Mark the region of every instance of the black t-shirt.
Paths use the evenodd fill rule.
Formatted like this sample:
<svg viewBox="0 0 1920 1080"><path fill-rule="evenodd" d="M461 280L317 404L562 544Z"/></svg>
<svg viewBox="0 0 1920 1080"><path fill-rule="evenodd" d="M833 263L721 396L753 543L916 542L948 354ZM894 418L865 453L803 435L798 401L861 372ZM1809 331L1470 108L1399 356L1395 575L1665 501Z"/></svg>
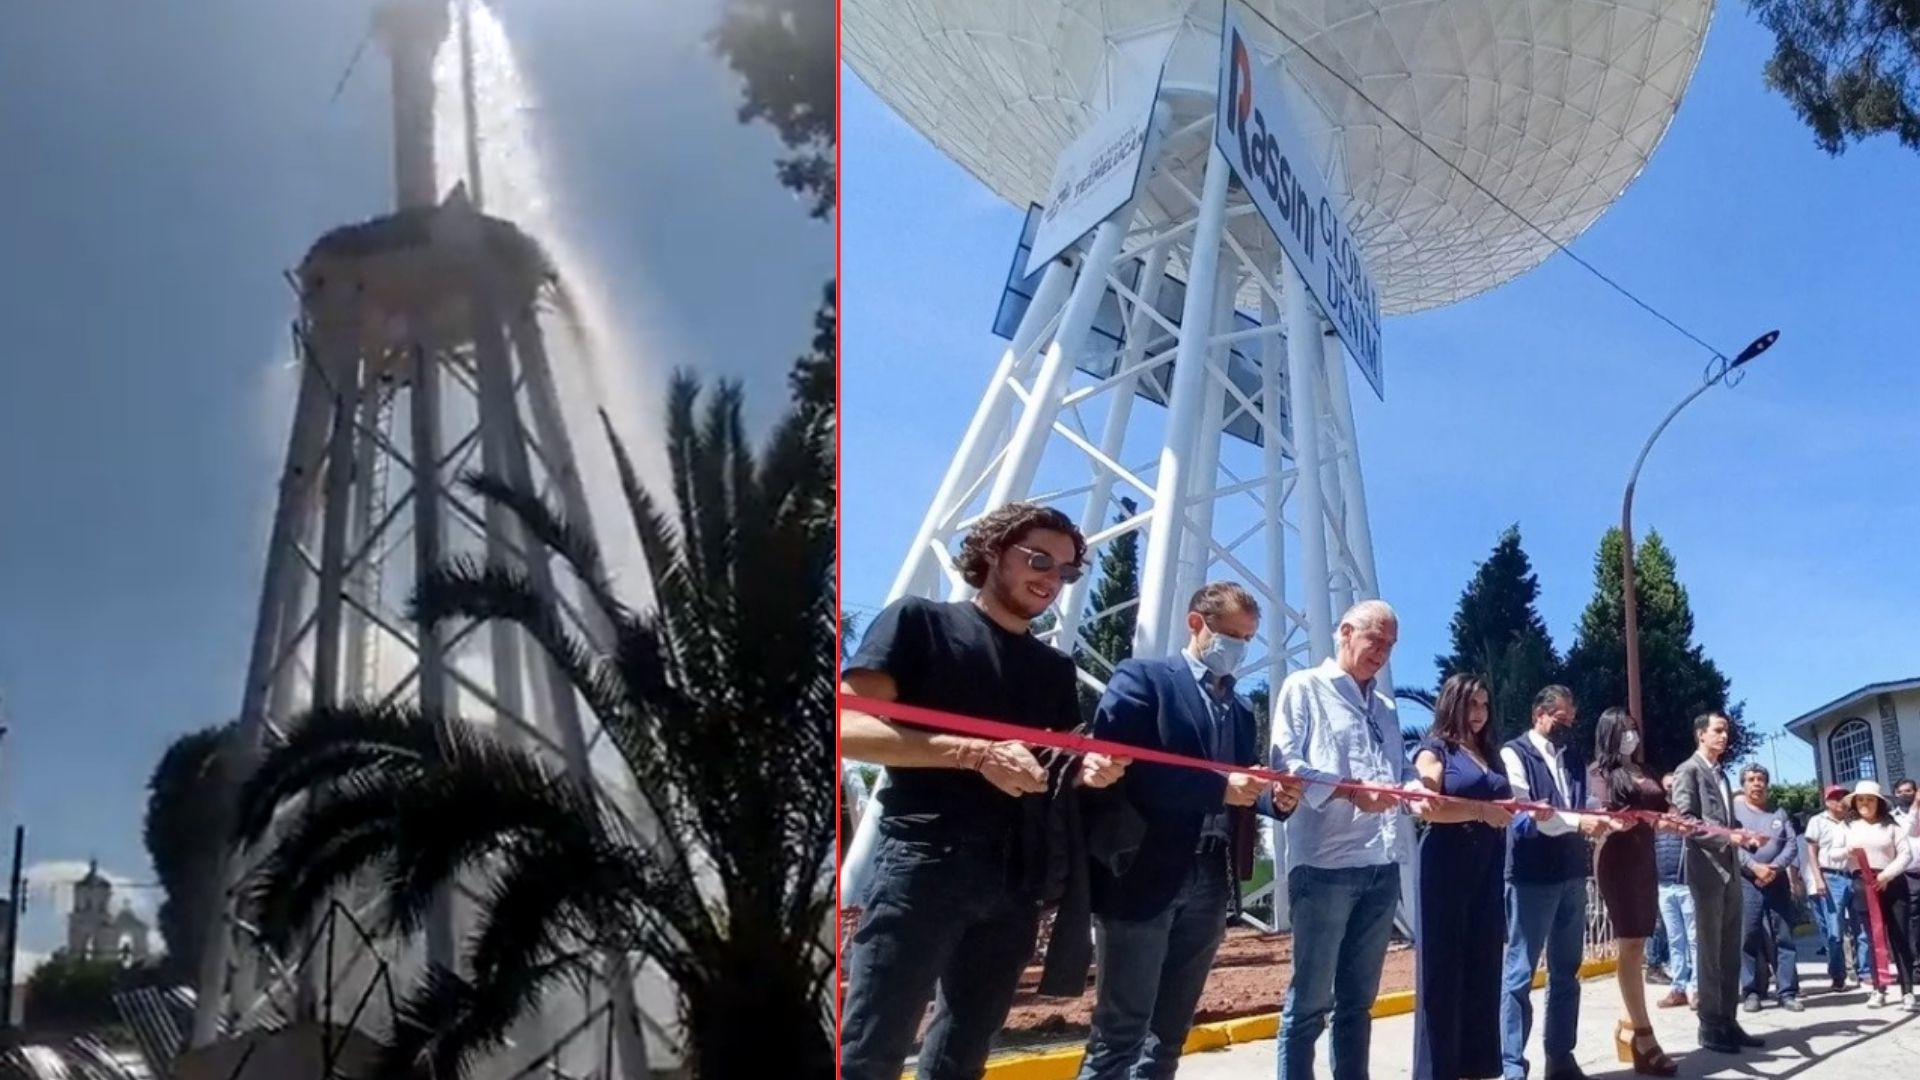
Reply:
<svg viewBox="0 0 1920 1080"><path fill-rule="evenodd" d="M1010 633L972 602L943 603L908 597L889 606L874 620L846 669L883 672L893 678L900 703L1035 728L1067 731L1079 722L1075 669L1071 659L1028 633ZM956 827L975 833L1011 829L1018 819L1020 801L1044 796L1009 797L976 772L947 768L890 768L888 785L877 797L889 825L917 830Z"/></svg>

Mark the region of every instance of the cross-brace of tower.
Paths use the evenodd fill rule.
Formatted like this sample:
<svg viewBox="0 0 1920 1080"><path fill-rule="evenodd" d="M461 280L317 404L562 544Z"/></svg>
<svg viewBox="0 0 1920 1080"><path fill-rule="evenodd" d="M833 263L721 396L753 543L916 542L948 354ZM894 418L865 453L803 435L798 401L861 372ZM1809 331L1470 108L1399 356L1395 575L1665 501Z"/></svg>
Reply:
<svg viewBox="0 0 1920 1080"><path fill-rule="evenodd" d="M553 307L556 276L540 246L510 222L481 214L458 184L444 201L436 196L431 61L449 29L447 9L435 0L389 0L376 23L392 58L398 210L322 236L292 276L301 305L294 333L300 376L236 736L244 775L302 711L340 702L406 702L482 724L596 784L616 807L644 825L631 778L564 675L520 629L498 621L426 628L400 610L425 572L461 555L522 572L587 641L604 643L611 632L603 616L508 512L465 491L460 477L477 470L542 497L590 534L592 519L540 314ZM423 948L389 940L383 959L362 939L340 942L302 966L265 950L232 903L232 888L249 870L233 855L219 871L226 901L214 915L200 974L192 1047L296 1016L378 1029L395 1019L383 1001L363 1006L384 963L410 977L424 960L459 969L458 945L477 898L465 882L445 895L429 920ZM672 993L658 972L637 972L626 955L607 955L598 985L552 995L542 1014L520 1026L508 1051L480 1068L479 1075L648 1076L647 1037L671 1047ZM362 884L346 902L356 917L370 923L376 891Z"/></svg>
<svg viewBox="0 0 1920 1080"><path fill-rule="evenodd" d="M1167 656L1185 645L1184 616L1189 596L1210 579L1228 577L1247 587L1262 607L1261 635L1238 675L1277 687L1288 673L1332 656L1337 619L1351 603L1379 595L1346 363L1339 341L1213 143L1213 95L1167 90L1156 106L1138 193L1072 249L1023 282L1017 260L1008 297L1025 305L887 595L962 599L971 595L952 557L959 540L985 512L1019 499L1053 504L1068 512L1088 538L1090 564L1116 538L1142 535L1139 598L1105 611L1088 610L1095 574L1063 589L1049 640L1079 660L1079 679L1098 692L1118 658L1100 655L1084 631L1092 622L1134 607L1133 656ZM865 814L843 862L842 895L854 907L862 896L877 814ZM1278 923L1287 919L1284 888L1272 891ZM1276 829L1276 857L1284 865L1284 842ZM1197 192L1181 176L1204 177Z"/></svg>

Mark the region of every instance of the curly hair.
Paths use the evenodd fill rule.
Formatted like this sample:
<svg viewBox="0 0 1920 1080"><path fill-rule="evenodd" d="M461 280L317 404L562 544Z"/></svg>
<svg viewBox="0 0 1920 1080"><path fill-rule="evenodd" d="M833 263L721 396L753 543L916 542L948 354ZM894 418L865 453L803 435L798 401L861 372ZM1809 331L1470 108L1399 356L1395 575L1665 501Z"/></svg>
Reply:
<svg viewBox="0 0 1920 1080"><path fill-rule="evenodd" d="M1085 540L1077 526L1062 512L1051 507L1025 502L1009 504L991 512L978 521L963 541L957 562L964 581L976 590L983 586L992 568L1008 548L1019 543L1036 530L1055 531L1070 537L1074 546L1074 563L1083 562L1086 550Z"/></svg>

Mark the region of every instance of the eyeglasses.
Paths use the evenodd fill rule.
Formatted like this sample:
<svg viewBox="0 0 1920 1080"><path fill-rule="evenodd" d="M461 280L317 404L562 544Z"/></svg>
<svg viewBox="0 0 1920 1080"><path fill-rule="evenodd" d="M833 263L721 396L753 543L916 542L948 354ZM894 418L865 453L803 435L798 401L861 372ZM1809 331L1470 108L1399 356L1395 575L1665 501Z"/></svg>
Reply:
<svg viewBox="0 0 1920 1080"><path fill-rule="evenodd" d="M1079 580L1084 574L1084 568L1078 563L1060 563L1050 553L1015 544L1010 546L1027 555L1027 565L1031 570L1041 573L1056 571L1059 578L1063 583L1071 584Z"/></svg>

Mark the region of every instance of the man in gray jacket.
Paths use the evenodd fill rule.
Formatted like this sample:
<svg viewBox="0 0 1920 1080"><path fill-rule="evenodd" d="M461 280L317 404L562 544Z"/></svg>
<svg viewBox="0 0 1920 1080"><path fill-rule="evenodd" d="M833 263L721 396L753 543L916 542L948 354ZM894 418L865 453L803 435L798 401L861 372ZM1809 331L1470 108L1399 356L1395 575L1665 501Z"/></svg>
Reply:
<svg viewBox="0 0 1920 1080"><path fill-rule="evenodd" d="M1697 931L1699 1043L1704 1049L1736 1054L1744 1048L1764 1046L1764 1042L1741 1029L1734 1014L1741 968L1741 932L1743 927L1742 880L1739 845L1749 842L1746 834L1700 833L1687 837L1684 870L1695 905ZM1706 713L1694 720L1697 752L1674 770L1673 812L1698 824L1733 830L1740 829L1733 810L1733 793L1720 765L1730 738L1730 720L1721 713Z"/></svg>
<svg viewBox="0 0 1920 1080"><path fill-rule="evenodd" d="M1766 768L1754 762L1741 771L1741 795L1734 800L1734 815L1742 828L1765 838L1759 849L1751 852L1741 851L1743 911L1743 991L1745 1012L1758 1012L1768 994L1769 974L1781 1008L1799 1013L1804 1008L1798 998L1797 949L1793 933L1795 918L1792 881L1800 866L1800 844L1784 809L1774 805L1770 797L1770 776Z"/></svg>

